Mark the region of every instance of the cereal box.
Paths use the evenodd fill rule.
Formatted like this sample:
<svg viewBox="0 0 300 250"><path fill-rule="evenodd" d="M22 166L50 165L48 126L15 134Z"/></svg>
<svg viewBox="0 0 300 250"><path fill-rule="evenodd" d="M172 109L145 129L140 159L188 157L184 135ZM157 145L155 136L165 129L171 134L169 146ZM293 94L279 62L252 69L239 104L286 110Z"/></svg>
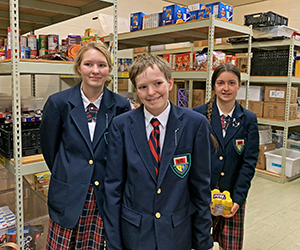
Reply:
<svg viewBox="0 0 300 250"><path fill-rule="evenodd" d="M189 11L187 7L182 7L176 4L168 6L167 6L163 8L163 25L176 24L182 23L186 22L189 18Z"/></svg>
<svg viewBox="0 0 300 250"><path fill-rule="evenodd" d="M143 17L146 15L142 12L138 12L136 13L132 13L130 16L130 29L131 33L132 31L141 30L143 27Z"/></svg>
<svg viewBox="0 0 300 250"><path fill-rule="evenodd" d="M205 14L204 18L207 18L211 14L215 17L220 19L223 20L231 21L232 23L233 12L233 8L231 5L225 4L221 2L217 2L215 3L207 4L205 8Z"/></svg>

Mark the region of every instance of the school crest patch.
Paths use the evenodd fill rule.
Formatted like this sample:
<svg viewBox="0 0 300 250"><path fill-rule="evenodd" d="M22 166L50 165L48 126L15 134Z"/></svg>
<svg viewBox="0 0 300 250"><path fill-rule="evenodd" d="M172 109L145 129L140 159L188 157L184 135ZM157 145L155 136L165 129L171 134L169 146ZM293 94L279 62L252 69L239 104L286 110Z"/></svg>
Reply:
<svg viewBox="0 0 300 250"><path fill-rule="evenodd" d="M241 155L245 148L246 144L246 139L236 139L235 142L234 146L236 151L239 155Z"/></svg>
<svg viewBox="0 0 300 250"><path fill-rule="evenodd" d="M170 163L170 166L174 173L181 178L184 178L188 172L190 168L191 164L191 157L190 153L186 154L173 156L172 161L172 163ZM173 162L173 166L172 164Z"/></svg>

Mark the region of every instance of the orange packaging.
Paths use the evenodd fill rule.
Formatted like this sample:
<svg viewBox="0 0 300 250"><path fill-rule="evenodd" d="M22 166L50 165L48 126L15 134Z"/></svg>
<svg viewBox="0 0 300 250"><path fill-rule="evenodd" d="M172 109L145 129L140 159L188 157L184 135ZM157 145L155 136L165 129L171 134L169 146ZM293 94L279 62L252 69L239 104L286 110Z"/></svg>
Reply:
<svg viewBox="0 0 300 250"><path fill-rule="evenodd" d="M174 69L175 71L175 65L176 55L172 54L164 54L163 57L170 65L173 71Z"/></svg>

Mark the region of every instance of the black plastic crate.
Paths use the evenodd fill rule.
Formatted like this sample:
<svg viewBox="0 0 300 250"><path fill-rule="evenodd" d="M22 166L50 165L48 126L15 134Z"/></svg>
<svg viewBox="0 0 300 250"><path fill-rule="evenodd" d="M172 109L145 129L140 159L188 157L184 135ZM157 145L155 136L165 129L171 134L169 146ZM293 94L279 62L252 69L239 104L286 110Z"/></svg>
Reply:
<svg viewBox="0 0 300 250"><path fill-rule="evenodd" d="M40 122L34 122L30 123L21 123L22 145L22 156L27 156L31 155L38 154L41 152L40 147L40 139L39 128ZM10 124L1 124L0 127L0 154L7 158L13 158L13 126L10 122Z"/></svg>
<svg viewBox="0 0 300 250"><path fill-rule="evenodd" d="M253 57L251 61L251 75L256 76L288 76L289 50L273 50L271 51L253 51ZM292 75L294 76L295 74L295 60L294 62ZM296 56L296 52L294 52L294 57Z"/></svg>
<svg viewBox="0 0 300 250"><path fill-rule="evenodd" d="M254 27L264 27L269 26L284 25L288 26L288 18L282 16L271 11L267 11L269 12L264 12L247 15L244 16L244 25L248 25L247 26L251 25Z"/></svg>

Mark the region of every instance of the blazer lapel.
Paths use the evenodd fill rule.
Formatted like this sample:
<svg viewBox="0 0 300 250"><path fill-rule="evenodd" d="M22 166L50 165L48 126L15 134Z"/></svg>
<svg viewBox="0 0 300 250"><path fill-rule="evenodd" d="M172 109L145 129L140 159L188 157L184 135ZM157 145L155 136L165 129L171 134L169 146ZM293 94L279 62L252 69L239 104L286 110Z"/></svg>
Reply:
<svg viewBox="0 0 300 250"><path fill-rule="evenodd" d="M220 146L223 148L224 148L224 142L222 128L220 116L217 105L216 104L216 100L213 105L213 111L211 119L211 125L213 132L214 130L214 135L216 135L218 141Z"/></svg>
<svg viewBox="0 0 300 250"><path fill-rule="evenodd" d="M231 119L230 118L230 123L226 131L226 135L224 139L225 146L230 142L232 138L238 131L243 125L243 121L242 117L244 114L239 104L236 101L236 106Z"/></svg>
<svg viewBox="0 0 300 250"><path fill-rule="evenodd" d="M111 108L114 106L115 102L113 95L109 92L105 86L104 87L103 92L103 96L101 101L100 108L98 112L97 119L94 136L92 145L94 149L98 143L100 139L103 135L108 127L111 121L114 116L113 111L112 113Z"/></svg>
<svg viewBox="0 0 300 250"><path fill-rule="evenodd" d="M181 137L184 129L184 125L182 121L180 119L183 115L184 114L181 109L171 103L171 108L170 112L166 129L165 139L164 140L163 149L161 153L161 158L162 160L160 164L160 168L158 177L158 181L157 185L160 186L169 167L169 165L171 161Z"/></svg>
<svg viewBox="0 0 300 250"><path fill-rule="evenodd" d="M155 182L156 182L156 176L152 157L151 152L149 148L146 131L145 124L144 110L143 112L144 107L142 104L136 111L132 112L130 116L131 120L131 125L130 132L137 151L139 152L140 156L150 175Z"/></svg>
<svg viewBox="0 0 300 250"><path fill-rule="evenodd" d="M89 131L87 123L87 120L85 119L86 115L83 104L81 96L80 89L81 83L78 83L73 89L69 97L68 101L72 104L73 108L70 112L70 115L80 132L82 136L86 142L90 150L92 151L92 146L90 138Z"/></svg>

